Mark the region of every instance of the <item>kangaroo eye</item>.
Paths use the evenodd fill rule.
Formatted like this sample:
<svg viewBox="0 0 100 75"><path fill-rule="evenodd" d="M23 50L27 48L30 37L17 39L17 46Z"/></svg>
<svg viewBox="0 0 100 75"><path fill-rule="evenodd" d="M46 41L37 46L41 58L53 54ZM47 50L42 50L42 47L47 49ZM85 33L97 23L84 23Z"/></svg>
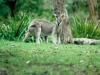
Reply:
<svg viewBox="0 0 100 75"><path fill-rule="evenodd" d="M60 22L61 24L61 19Z"/></svg>
<svg viewBox="0 0 100 75"><path fill-rule="evenodd" d="M61 23L61 19L58 23L60 24Z"/></svg>
<svg viewBox="0 0 100 75"><path fill-rule="evenodd" d="M31 25L31 27L36 27L36 25Z"/></svg>

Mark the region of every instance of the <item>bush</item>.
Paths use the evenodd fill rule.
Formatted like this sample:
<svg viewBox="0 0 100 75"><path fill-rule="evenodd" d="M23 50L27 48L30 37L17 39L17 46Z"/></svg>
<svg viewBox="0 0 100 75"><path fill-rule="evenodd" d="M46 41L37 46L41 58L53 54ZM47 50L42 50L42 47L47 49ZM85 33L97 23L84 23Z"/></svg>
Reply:
<svg viewBox="0 0 100 75"><path fill-rule="evenodd" d="M21 11L19 16L19 14L14 17L16 18L11 18L11 17L8 19L3 18L5 17L0 16L0 20L2 21L0 27L0 37L1 39L14 40L17 38L17 39L21 39L29 23L32 19L32 16L30 16L22 12Z"/></svg>
<svg viewBox="0 0 100 75"><path fill-rule="evenodd" d="M78 38L82 37L87 38L100 39L100 27L99 29L98 25L99 24L95 25L92 20L90 20L84 19L79 16L73 18L72 31L74 37L78 37Z"/></svg>

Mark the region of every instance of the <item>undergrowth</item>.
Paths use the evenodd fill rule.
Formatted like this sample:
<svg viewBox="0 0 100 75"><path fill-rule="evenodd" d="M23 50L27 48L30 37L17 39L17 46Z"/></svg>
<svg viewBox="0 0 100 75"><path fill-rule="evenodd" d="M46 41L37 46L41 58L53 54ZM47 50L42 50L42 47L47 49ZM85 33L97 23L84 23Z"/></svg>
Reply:
<svg viewBox="0 0 100 75"><path fill-rule="evenodd" d="M92 20L90 20L84 19L79 16L77 16L73 18L72 28L73 36L78 38L82 38L80 37L85 38L89 38L96 39L100 39L100 31L99 22L96 24L94 24Z"/></svg>

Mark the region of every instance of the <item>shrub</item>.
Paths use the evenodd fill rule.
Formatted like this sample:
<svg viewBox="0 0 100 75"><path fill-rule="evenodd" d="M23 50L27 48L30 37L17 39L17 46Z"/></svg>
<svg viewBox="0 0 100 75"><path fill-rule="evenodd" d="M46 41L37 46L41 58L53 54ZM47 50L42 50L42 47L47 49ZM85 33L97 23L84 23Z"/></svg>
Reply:
<svg viewBox="0 0 100 75"><path fill-rule="evenodd" d="M97 25L94 24L92 20L90 20L84 19L79 16L73 18L72 31L74 37L78 37L78 38L82 37L87 38L100 39L100 26L99 28L97 23Z"/></svg>
<svg viewBox="0 0 100 75"><path fill-rule="evenodd" d="M14 40L17 38L17 39L21 39L27 27L27 26L31 20L32 18L32 16L30 16L22 12L19 13L21 14L16 15L15 18L8 17L10 18L8 19L3 18L5 17L0 16L1 23L0 26L0 37L1 39Z"/></svg>

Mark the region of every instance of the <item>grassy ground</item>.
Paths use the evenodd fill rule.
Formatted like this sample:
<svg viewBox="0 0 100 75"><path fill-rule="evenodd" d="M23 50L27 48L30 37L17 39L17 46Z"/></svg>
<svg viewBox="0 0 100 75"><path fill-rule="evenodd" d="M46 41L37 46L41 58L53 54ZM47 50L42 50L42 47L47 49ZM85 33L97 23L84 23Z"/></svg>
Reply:
<svg viewBox="0 0 100 75"><path fill-rule="evenodd" d="M1 40L0 43L0 75L100 75L100 45L79 45L69 44L65 45L59 44L61 45L55 45L51 43L45 44L47 43L41 43L40 45L33 43L16 42Z"/></svg>

